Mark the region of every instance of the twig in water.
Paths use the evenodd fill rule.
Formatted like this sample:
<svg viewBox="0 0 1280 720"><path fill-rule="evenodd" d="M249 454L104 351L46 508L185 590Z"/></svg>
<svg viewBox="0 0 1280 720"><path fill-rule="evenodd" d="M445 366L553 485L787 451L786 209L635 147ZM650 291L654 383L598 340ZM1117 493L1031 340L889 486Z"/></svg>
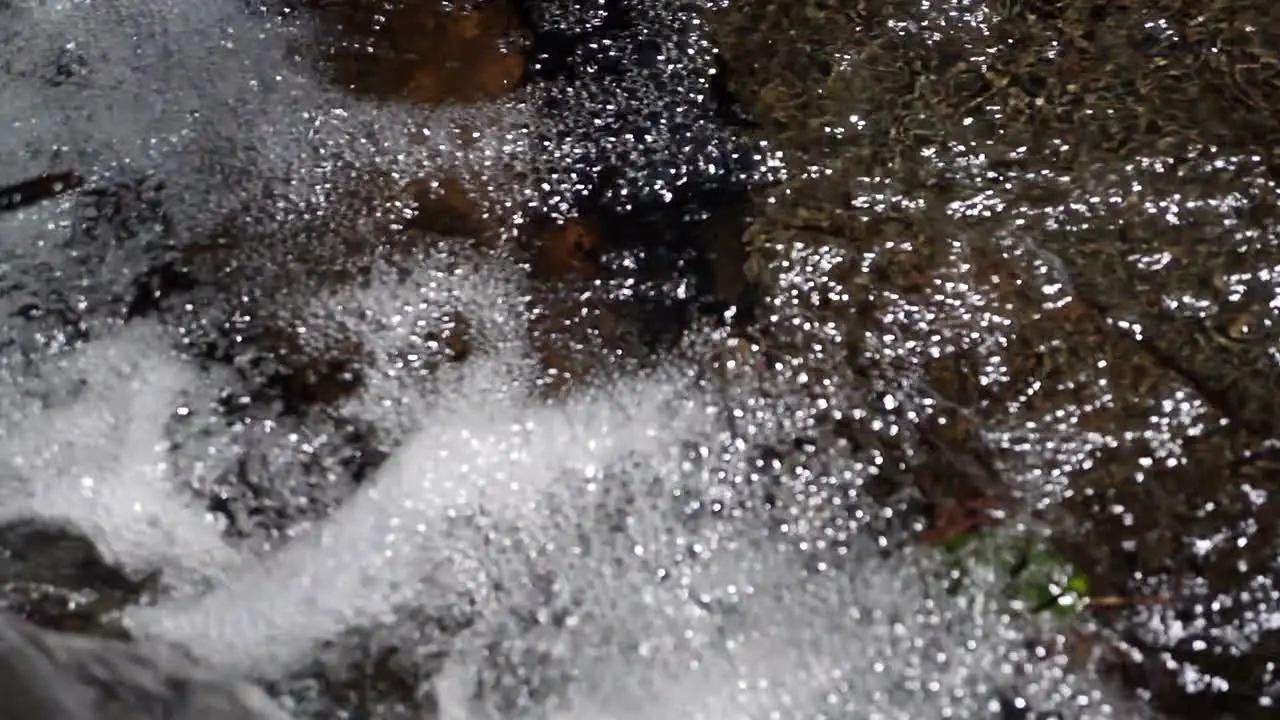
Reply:
<svg viewBox="0 0 1280 720"><path fill-rule="evenodd" d="M0 212L14 211L58 196L82 186L83 180L78 174L69 171L44 175L0 188Z"/></svg>
<svg viewBox="0 0 1280 720"><path fill-rule="evenodd" d="M1088 597L1087 602L1087 608L1105 608L1109 609L1147 605L1160 605L1169 603L1169 598L1162 596L1139 596L1135 597L1115 596Z"/></svg>

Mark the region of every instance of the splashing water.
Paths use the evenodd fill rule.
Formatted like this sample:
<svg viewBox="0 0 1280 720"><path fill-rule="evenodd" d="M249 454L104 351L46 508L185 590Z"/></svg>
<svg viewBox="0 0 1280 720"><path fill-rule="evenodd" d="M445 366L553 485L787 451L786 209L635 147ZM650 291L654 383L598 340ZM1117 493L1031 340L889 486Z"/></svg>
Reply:
<svg viewBox="0 0 1280 720"><path fill-rule="evenodd" d="M11 397L6 404L6 417L23 419L0 430L4 456L23 480L5 484L0 523L33 516L71 522L89 536L108 559L132 569L163 569L170 580L216 577L236 561L234 552L223 542L213 520L184 498L167 473L165 427L180 392L196 380L192 372L168 353L156 329L138 325L103 340L90 343L69 358L48 360L42 370L56 369L61 378L43 379L43 397ZM72 384L72 401L48 397L49 391Z"/></svg>
<svg viewBox="0 0 1280 720"><path fill-rule="evenodd" d="M578 400L560 408L492 398L490 366L478 362L467 377L424 419L419 434L409 438L372 478L371 485L308 536L294 538L289 546L188 607L170 609L166 604L137 612L138 626L167 638L182 640L201 655L268 675L296 665L318 641L389 616L403 605L450 597L482 580L483 565L465 561L480 552L475 534L449 528L477 512L491 522L528 528L547 503L572 490L561 486L575 469L589 477L627 458L640 463L644 457L671 453L672 442L693 436L697 419L704 413L699 404L680 396L681 384L653 381L613 387L608 398ZM284 587L276 584L282 576L292 579Z"/></svg>
<svg viewBox="0 0 1280 720"><path fill-rule="evenodd" d="M797 377L782 365L712 361L737 346L719 329L697 333L647 366L622 360L587 384L550 399L540 390L533 295L504 253L479 253L434 237L440 252L396 255L396 211L288 235L294 225L337 211L340 179L370 168L400 181L428 170L463 169L468 176L525 176L498 205L562 209L611 163L645 167L606 190L621 206L714 176L739 149L692 106L710 84L689 74L713 62L699 30L672 44L674 75L636 73L615 85L573 84L565 97L583 106L563 122L539 116L553 85L476 108L418 109L341 94L316 79L297 49L316 31L302 18L275 19L231 1L134 0L110 3L0 1L0 42L17 49L0 88L0 177L7 181L69 167L97 183L138 176L163 177L162 204L150 234L129 221L87 235L74 197L0 217L0 284L6 315L0 349L1 523L34 517L67 523L91 540L107 561L140 576L158 572L162 586L118 611L136 637L181 645L218 670L272 682L296 717L336 717L314 677L337 684L369 647L394 654L416 695L433 694L442 718L654 719L1019 717L1032 710L1072 717L1142 717L1067 661L1057 627L1013 614L999 601L1004 579L991 568L970 571L961 592L938 557L921 549L891 555L871 521L836 540L819 515L892 515L857 490L880 472L871 452L813 451L813 470L766 458L761 449L787 444L811 429L802 410L865 399L847 375ZM350 343L360 348L361 389L321 410L295 413L259 397L270 372L239 341L273 313L283 318L290 344L306 350ZM237 246L238 262L213 270L222 295L179 302L158 320L135 318L129 290L139 274L239 222L264 240ZM455 365L418 363L425 333L453 312L470 321L470 351ZM592 148L600 126L653 105L688 122L657 138L640 133ZM357 420L372 427L388 454L365 477L342 462L343 428ZM653 33L689 30L671 2L635 3ZM625 50L595 48L578 60L591 68L641 56L649 38L624 36ZM268 530L241 532L212 508L234 494ZM580 15L548 3L545 22L598 24L599 4L583 3ZM785 464L795 482L791 507L767 486ZM211 334L237 347L230 359L199 355ZM41 323L71 313L75 333ZM534 149L528 128L561 141ZM367 249L368 272L343 273ZM815 261L796 270L824 277L830 269ZM367 717L406 717L388 703ZM262 453L248 438L279 441ZM819 491L844 482L845 495Z"/></svg>

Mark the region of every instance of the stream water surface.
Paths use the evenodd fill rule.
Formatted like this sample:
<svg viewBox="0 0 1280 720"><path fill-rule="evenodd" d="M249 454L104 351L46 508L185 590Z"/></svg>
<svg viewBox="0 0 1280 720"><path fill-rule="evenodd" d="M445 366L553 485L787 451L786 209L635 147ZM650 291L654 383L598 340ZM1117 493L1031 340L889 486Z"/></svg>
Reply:
<svg viewBox="0 0 1280 720"><path fill-rule="evenodd" d="M1280 11L1259 0L1092 2L1088 0L474 0L0 0L0 602L33 625L67 633L53 647L96 647L95 667L147 668L142 655L176 651L204 673L257 684L292 718L455 719L1273 718L1279 701L1280 233Z"/></svg>

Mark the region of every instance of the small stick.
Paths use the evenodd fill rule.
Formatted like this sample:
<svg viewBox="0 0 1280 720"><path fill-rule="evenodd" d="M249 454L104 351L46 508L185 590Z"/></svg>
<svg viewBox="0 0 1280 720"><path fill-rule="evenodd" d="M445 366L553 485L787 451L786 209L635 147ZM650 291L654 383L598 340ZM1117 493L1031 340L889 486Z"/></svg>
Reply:
<svg viewBox="0 0 1280 720"><path fill-rule="evenodd" d="M68 171L44 175L12 185L0 188L0 212L17 210L58 196L82 186L84 180L76 173Z"/></svg>
<svg viewBox="0 0 1280 720"><path fill-rule="evenodd" d="M1161 605L1169 603L1169 598L1161 596L1141 596L1135 597L1113 596L1103 596L1099 597L1092 597L1087 599L1087 606L1093 608L1115 608L1148 605Z"/></svg>

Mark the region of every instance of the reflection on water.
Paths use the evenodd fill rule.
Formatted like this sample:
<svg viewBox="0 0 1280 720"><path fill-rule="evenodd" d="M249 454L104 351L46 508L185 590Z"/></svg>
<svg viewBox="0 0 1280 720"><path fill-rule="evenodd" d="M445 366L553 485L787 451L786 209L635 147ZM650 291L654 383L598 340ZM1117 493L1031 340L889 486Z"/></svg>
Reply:
<svg viewBox="0 0 1280 720"><path fill-rule="evenodd" d="M124 604L133 630L181 641L219 664L263 675L302 717L419 717L437 693L443 714L476 717L1002 717L1269 716L1280 701L1276 483L1280 470L1280 293L1276 184L1280 161L1280 12L1265 2L914 1L336 1L249 8L170 1L107 11L85 3L0 5L21 62L5 65L3 183L70 168L89 189L0 215L4 337L6 488L37 489L4 515L74 521L124 580L6 568L8 602L45 624L78 628L115 624ZM939 545L975 535L1033 542L1087 580L1091 607L1058 619L1000 601L1008 563L950 571ZM132 342L158 388L78 366L155 322L185 356L180 370L162 346ZM110 503L63 502L81 478ZM162 459L140 444L165 432L173 447ZM136 533L140 505L170 508Z"/></svg>
<svg viewBox="0 0 1280 720"><path fill-rule="evenodd" d="M1280 27L1271 6L1249 3L849 3L816 15L799 4L748 2L729 12L721 42L743 98L790 155L798 179L771 190L751 236L779 289L778 315L829 329L824 339L852 350L855 376L893 399L892 416L860 424L893 450L871 450L867 462L904 474L903 485L925 476L951 494L955 483L1010 490L1055 529L1055 544L1089 570L1096 593L1163 598L1129 613L1106 611L1100 619L1145 653L1122 672L1151 690L1166 709L1193 714L1264 713L1275 682L1269 661L1277 608L1272 508L1276 393L1277 225L1274 157L1280 67L1270 45Z"/></svg>

